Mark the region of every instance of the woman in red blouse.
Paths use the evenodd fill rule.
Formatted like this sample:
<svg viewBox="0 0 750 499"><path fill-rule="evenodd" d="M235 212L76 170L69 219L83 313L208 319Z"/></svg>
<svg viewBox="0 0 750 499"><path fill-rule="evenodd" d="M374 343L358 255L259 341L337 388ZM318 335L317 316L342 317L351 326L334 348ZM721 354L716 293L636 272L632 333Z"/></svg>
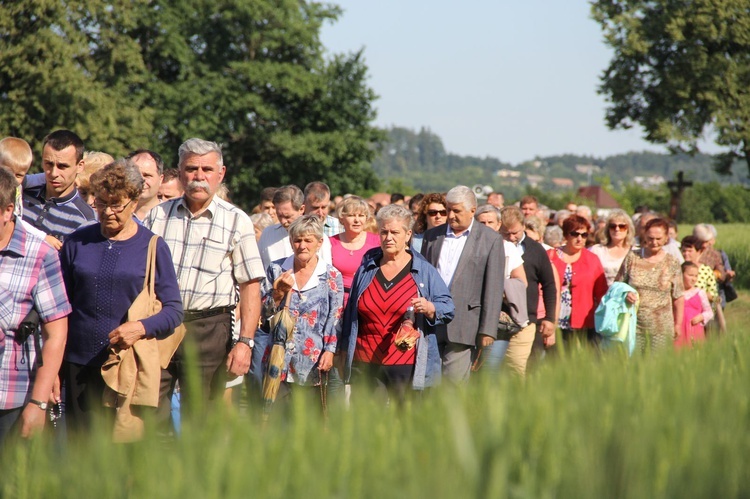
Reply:
<svg viewBox="0 0 750 499"><path fill-rule="evenodd" d="M559 326L563 334L563 340L567 342L574 340L579 343L585 341L596 343L598 338L594 330L594 311L608 288L603 268L598 257L584 248L591 228L590 223L583 216L571 215L564 222L562 227L565 245L549 250L548 254L553 265L559 274L561 283L561 304L559 320Z"/></svg>

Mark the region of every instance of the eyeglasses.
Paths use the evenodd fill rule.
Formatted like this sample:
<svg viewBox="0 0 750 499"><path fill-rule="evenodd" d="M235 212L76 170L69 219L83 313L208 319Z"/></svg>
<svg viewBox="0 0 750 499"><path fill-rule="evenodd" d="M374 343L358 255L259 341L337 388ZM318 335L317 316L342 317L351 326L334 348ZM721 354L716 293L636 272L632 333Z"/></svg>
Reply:
<svg viewBox="0 0 750 499"><path fill-rule="evenodd" d="M588 233L586 232L570 232L569 235L572 238L586 238L588 235Z"/></svg>
<svg viewBox="0 0 750 499"><path fill-rule="evenodd" d="M609 224L609 229L612 230L623 230L621 231L627 230L628 227L627 224L621 223L623 224L617 224L611 223L613 224Z"/></svg>
<svg viewBox="0 0 750 499"><path fill-rule="evenodd" d="M443 217L447 216L447 210L443 209L445 210L428 210L427 213L428 216L433 217L439 215Z"/></svg>
<svg viewBox="0 0 750 499"><path fill-rule="evenodd" d="M125 208L133 201L132 199L123 205L117 204L119 205L111 205L103 202L97 199L94 203L95 207L99 210L105 212L109 208L114 214L118 214L124 211Z"/></svg>

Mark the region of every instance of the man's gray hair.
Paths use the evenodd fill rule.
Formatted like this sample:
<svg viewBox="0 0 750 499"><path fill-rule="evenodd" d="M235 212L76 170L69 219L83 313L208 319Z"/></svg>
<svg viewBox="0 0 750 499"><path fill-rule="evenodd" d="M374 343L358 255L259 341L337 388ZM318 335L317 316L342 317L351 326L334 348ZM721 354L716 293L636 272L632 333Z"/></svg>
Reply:
<svg viewBox="0 0 750 499"><path fill-rule="evenodd" d="M478 220L478 216L487 213L491 213L495 215L498 222L501 220L501 216L500 211L494 206L489 204L485 204L477 208L477 209L474 215L474 219Z"/></svg>
<svg viewBox="0 0 750 499"><path fill-rule="evenodd" d="M381 208L377 213L376 217L376 221L379 228L382 228L383 224L392 220L398 220L406 231L411 231L414 223L413 213L406 207L401 205L391 204Z"/></svg>
<svg viewBox="0 0 750 499"><path fill-rule="evenodd" d="M274 194L272 201L274 205L281 205L289 202L295 210L300 210L305 201L302 190L295 185L291 184L278 188Z"/></svg>
<svg viewBox="0 0 750 499"><path fill-rule="evenodd" d="M215 142L205 140L198 138L190 138L183 143L179 148L178 152L179 160L179 164L182 165L185 157L191 154L202 156L213 152L218 154L218 166L223 166L223 157L221 147Z"/></svg>
<svg viewBox="0 0 750 499"><path fill-rule="evenodd" d="M306 203L310 199L311 201L322 202L326 197L330 199L331 194L328 185L322 182L318 181L314 181L307 184L304 190L304 198Z"/></svg>
<svg viewBox="0 0 750 499"><path fill-rule="evenodd" d="M463 204L467 211L477 207L476 197L473 191L467 186L459 185L449 190L446 195L446 203L457 204Z"/></svg>
<svg viewBox="0 0 750 499"><path fill-rule="evenodd" d="M288 229L289 241L292 242L297 238L312 234L319 240L322 240L324 236L323 224L317 216L313 215L305 215L298 218L291 223Z"/></svg>

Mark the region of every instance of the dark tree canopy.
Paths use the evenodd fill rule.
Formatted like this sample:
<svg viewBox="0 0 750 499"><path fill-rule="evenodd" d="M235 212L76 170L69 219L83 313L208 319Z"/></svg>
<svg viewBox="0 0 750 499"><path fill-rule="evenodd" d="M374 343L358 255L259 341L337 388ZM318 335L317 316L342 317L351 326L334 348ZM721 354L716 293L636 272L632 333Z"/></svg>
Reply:
<svg viewBox="0 0 750 499"><path fill-rule="evenodd" d="M736 159L750 161L750 4L744 0L597 0L592 2L592 15L602 28L607 44L614 49L614 56L601 77L600 91L610 102L605 119L610 128L642 126L647 140L665 145L674 151L697 152L697 141L708 133L726 152L717 156L717 169L727 173Z"/></svg>
<svg viewBox="0 0 750 499"><path fill-rule="evenodd" d="M293 183L302 186L313 179L327 181L334 192L357 191L376 187L377 181L368 164L382 135L371 124L375 114L372 104L376 97L366 83L367 69L361 53L327 56L318 36L323 23L335 21L340 12L335 6L297 0L182 0L160 1L134 0L21 0L0 2L0 134L21 136L33 143L58 126L73 129L85 139L87 147L119 155L144 146L159 151L171 163L176 161L177 146L187 138L195 136L219 142L223 146L233 200L247 208L263 186Z"/></svg>

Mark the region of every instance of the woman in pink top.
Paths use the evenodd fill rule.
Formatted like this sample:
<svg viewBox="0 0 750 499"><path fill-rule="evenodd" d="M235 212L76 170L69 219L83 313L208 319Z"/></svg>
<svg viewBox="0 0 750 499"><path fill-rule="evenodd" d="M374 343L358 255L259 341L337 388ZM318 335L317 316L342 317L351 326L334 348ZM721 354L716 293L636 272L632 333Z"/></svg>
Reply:
<svg viewBox="0 0 750 499"><path fill-rule="evenodd" d="M364 254L370 249L381 246L378 235L365 231L366 222L370 216L369 206L361 197L351 196L341 202L337 211L339 219L344 229L342 233L330 238L333 266L342 273L344 289L344 306L346 305L354 275L361 264Z"/></svg>

